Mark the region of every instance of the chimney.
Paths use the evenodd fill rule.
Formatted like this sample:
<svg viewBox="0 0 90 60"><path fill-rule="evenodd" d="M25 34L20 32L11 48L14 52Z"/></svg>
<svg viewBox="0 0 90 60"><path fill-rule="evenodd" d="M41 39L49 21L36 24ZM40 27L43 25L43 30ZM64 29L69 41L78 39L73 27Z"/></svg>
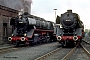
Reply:
<svg viewBox="0 0 90 60"><path fill-rule="evenodd" d="M72 10L67 10L68 13L72 13Z"/></svg>

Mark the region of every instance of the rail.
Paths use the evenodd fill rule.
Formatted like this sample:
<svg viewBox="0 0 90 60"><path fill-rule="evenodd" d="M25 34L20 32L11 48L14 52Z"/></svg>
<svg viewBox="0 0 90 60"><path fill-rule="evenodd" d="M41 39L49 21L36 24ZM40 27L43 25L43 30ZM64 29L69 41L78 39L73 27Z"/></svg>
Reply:
<svg viewBox="0 0 90 60"><path fill-rule="evenodd" d="M89 57L90 57L90 53L81 43L80 45L85 52L86 52ZM89 45L90 45L90 44L89 43Z"/></svg>
<svg viewBox="0 0 90 60"><path fill-rule="evenodd" d="M47 57L48 56L49 56L58 51L62 49L61 47L59 48L58 48L44 55L40 57L35 59L36 60L41 60Z"/></svg>
<svg viewBox="0 0 90 60"><path fill-rule="evenodd" d="M81 43L78 43L67 55L63 58L60 60L66 60L74 53L76 49L79 45Z"/></svg>

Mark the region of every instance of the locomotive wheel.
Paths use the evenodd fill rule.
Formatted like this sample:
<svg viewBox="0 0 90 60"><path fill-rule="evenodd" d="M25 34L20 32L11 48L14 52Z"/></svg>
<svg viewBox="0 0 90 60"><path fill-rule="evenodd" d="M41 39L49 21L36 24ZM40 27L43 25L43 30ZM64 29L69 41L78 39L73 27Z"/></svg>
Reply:
<svg viewBox="0 0 90 60"><path fill-rule="evenodd" d="M29 46L32 46L33 44L33 42L31 40L29 43Z"/></svg>
<svg viewBox="0 0 90 60"><path fill-rule="evenodd" d="M53 40L51 36L50 38L50 42L53 42Z"/></svg>
<svg viewBox="0 0 90 60"><path fill-rule="evenodd" d="M82 37L80 40L80 44L82 41Z"/></svg>
<svg viewBox="0 0 90 60"><path fill-rule="evenodd" d="M29 44L30 46L38 44L38 38L34 36L32 40L32 41L29 42Z"/></svg>
<svg viewBox="0 0 90 60"><path fill-rule="evenodd" d="M50 38L47 38L47 43L51 42L50 41Z"/></svg>
<svg viewBox="0 0 90 60"><path fill-rule="evenodd" d="M24 42L24 46L28 46L30 44L28 42Z"/></svg>
<svg viewBox="0 0 90 60"><path fill-rule="evenodd" d="M38 41L39 44L43 44L42 43L41 39L40 41Z"/></svg>
<svg viewBox="0 0 90 60"><path fill-rule="evenodd" d="M62 43L62 47L63 47L67 46L67 42L65 41L63 42Z"/></svg>
<svg viewBox="0 0 90 60"><path fill-rule="evenodd" d="M46 43L49 43L51 41L48 39L47 38Z"/></svg>
<svg viewBox="0 0 90 60"><path fill-rule="evenodd" d="M16 41L16 47L19 47L20 44L19 41Z"/></svg>
<svg viewBox="0 0 90 60"><path fill-rule="evenodd" d="M67 46L63 43L60 45L63 47Z"/></svg>
<svg viewBox="0 0 90 60"><path fill-rule="evenodd" d="M70 42L68 46L70 47L74 47L76 44L74 42Z"/></svg>

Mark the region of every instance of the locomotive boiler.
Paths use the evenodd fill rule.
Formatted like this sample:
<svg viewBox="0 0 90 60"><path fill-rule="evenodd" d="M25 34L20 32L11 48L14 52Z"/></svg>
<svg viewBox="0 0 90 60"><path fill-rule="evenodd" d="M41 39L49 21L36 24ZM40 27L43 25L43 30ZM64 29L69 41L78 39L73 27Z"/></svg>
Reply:
<svg viewBox="0 0 90 60"><path fill-rule="evenodd" d="M12 36L8 38L8 40L15 44L17 45L15 46L19 46L20 44L24 44L24 45L28 43L30 45L40 43L40 44L44 42L49 42L57 40L56 39L56 37L54 33L54 27L53 29L54 23L50 21L46 21L45 19L32 15L31 15L26 12L24 13L23 14L16 17L12 17L10 23L10 24L14 29L13 28Z"/></svg>
<svg viewBox="0 0 90 60"><path fill-rule="evenodd" d="M62 16L58 17L60 18L56 20L59 20L60 26L57 30L58 34L57 32L57 38L58 42L62 44L62 46L66 46L72 43L75 45L79 42L81 42L84 35L84 27L83 23L80 19L79 15L77 13L73 13L72 10L66 10L68 11L60 15Z"/></svg>

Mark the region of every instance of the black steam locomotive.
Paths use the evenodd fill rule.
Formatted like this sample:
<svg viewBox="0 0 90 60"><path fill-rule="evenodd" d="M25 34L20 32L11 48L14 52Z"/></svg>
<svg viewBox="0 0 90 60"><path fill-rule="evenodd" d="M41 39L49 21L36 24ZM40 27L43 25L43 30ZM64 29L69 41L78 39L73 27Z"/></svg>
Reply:
<svg viewBox="0 0 90 60"><path fill-rule="evenodd" d="M57 29L57 38L58 42L62 44L62 46L66 46L72 43L75 45L79 42L81 42L84 35L84 27L83 23L80 19L78 14L72 12L72 10L66 10L68 11L62 14L61 14L60 18L59 15L56 20L58 20L55 22L59 23L58 27L59 26Z"/></svg>
<svg viewBox="0 0 90 60"><path fill-rule="evenodd" d="M46 21L45 19L32 15L31 15L26 12L24 13L23 14L16 17L12 17L10 21L10 25L14 28L14 30L11 37L8 38L8 40L15 44L17 45L15 46L19 46L21 44L31 44L29 45L40 43L40 44L44 42L49 42L53 40L54 41L56 41L56 35L54 33L54 27L53 29L54 23L50 21Z"/></svg>

